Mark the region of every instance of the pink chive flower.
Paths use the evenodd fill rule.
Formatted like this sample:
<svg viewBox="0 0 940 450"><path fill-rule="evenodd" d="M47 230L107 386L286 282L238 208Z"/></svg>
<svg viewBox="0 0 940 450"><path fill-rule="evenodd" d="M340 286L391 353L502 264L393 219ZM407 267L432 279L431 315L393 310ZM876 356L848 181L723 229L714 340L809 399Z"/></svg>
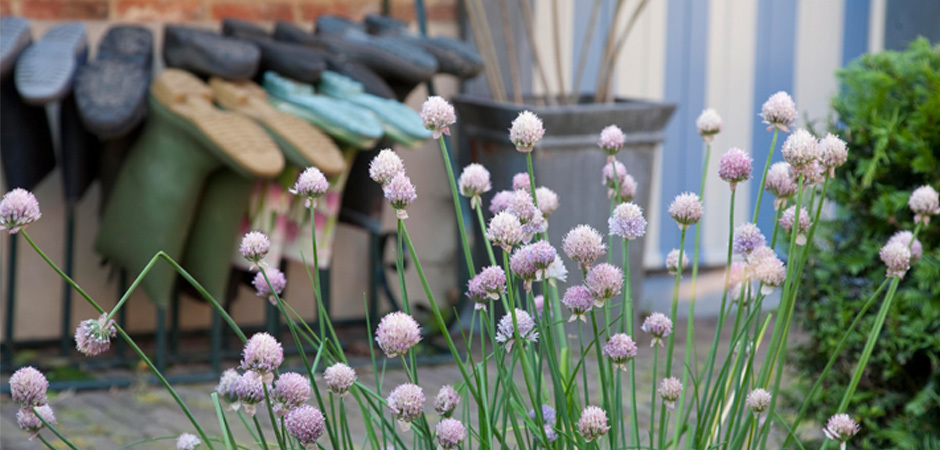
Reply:
<svg viewBox="0 0 940 450"><path fill-rule="evenodd" d="M512 123L510 130L510 139L518 151L523 153L527 153L531 152L544 135L545 132L542 121L533 113L529 111L522 111Z"/></svg>
<svg viewBox="0 0 940 450"><path fill-rule="evenodd" d="M733 261L728 270L728 277L727 288L732 297L736 298L740 296L740 292L743 283L747 282L749 276L746 263L741 261Z"/></svg>
<svg viewBox="0 0 940 450"><path fill-rule="evenodd" d="M510 258L510 268L514 274L525 282L525 290L530 292L532 284L536 277L538 270L532 260L528 246L523 246L516 250Z"/></svg>
<svg viewBox="0 0 940 450"><path fill-rule="evenodd" d="M606 246L600 233L592 227L588 225L578 225L567 233L564 237L562 243L562 248L566 255L572 260L578 263L582 270L587 271L596 260L605 254L606 250Z"/></svg>
<svg viewBox="0 0 940 450"><path fill-rule="evenodd" d="M912 256L911 250L902 242L897 241L890 242L883 246L879 253L881 259L887 267L886 277L897 277L902 278L910 267L910 263Z"/></svg>
<svg viewBox="0 0 940 450"><path fill-rule="evenodd" d="M652 335L653 338L649 346L652 347L658 343L661 347L663 344L663 340L671 334L673 327L673 323L671 319L662 313L654 312L645 319L641 327L641 330Z"/></svg>
<svg viewBox="0 0 940 450"><path fill-rule="evenodd" d="M378 326L375 339L381 349L386 353L387 357L392 358L406 354L411 348L419 343L421 339L421 334L420 327L417 322L412 316L400 311L396 311L388 314L382 318Z"/></svg>
<svg viewBox="0 0 940 450"><path fill-rule="evenodd" d="M436 412L442 416L449 417L459 404L461 399L459 393L450 385L445 385L440 388L435 398L434 407Z"/></svg>
<svg viewBox="0 0 940 450"><path fill-rule="evenodd" d="M10 393L14 401L24 408L38 407L47 403L47 398L46 394L49 384L45 376L39 371L33 367L27 366L17 370L9 379Z"/></svg>
<svg viewBox="0 0 940 450"><path fill-rule="evenodd" d="M391 205L396 211L397 218L402 219L409 218L406 209L417 197L416 190L409 178L404 172L400 172L387 184L383 186L384 195Z"/></svg>
<svg viewBox="0 0 940 450"><path fill-rule="evenodd" d="M533 298L533 302L535 309L537 317L541 317L544 307L544 295L538 295Z"/></svg>
<svg viewBox="0 0 940 450"><path fill-rule="evenodd" d="M798 192L798 186L791 173L791 168L789 164L785 162L777 162L772 165L768 171L765 182L764 188L776 197L774 204L776 211L786 206L787 200Z"/></svg>
<svg viewBox="0 0 940 450"><path fill-rule="evenodd" d="M261 375L253 371L247 371L240 376L235 388L237 393L238 400L232 407L237 410L242 406L246 414L250 416L254 416L256 411L256 405L264 400L265 396L265 383Z"/></svg>
<svg viewBox="0 0 940 450"><path fill-rule="evenodd" d="M753 412L754 414L759 415L766 410L771 402L772 398L771 394L763 388L758 388L751 391L747 396L745 402L745 406Z"/></svg>
<svg viewBox="0 0 940 450"><path fill-rule="evenodd" d="M498 192L494 195L490 201L489 211L494 215L507 210L511 201L513 197L513 191L504 190Z"/></svg>
<svg viewBox="0 0 940 450"><path fill-rule="evenodd" d="M52 425L56 425L57 421L53 410L50 405L46 404L35 407L39 415L38 417L30 408L22 408L16 414L18 426L25 431L31 433L28 439L31 440L37 436L39 432L45 425L42 421L39 416Z"/></svg>
<svg viewBox="0 0 940 450"><path fill-rule="evenodd" d="M508 212L499 212L490 221L486 236L491 242L491 243L500 247L505 251L509 252L515 246L522 242L524 235L523 227L519 219L514 215Z"/></svg>
<svg viewBox="0 0 940 450"><path fill-rule="evenodd" d="M607 299L613 298L619 295L622 289L624 275L621 269L608 263L602 263L591 268L588 272L585 278L585 285L591 292L595 301L595 306L602 307Z"/></svg>
<svg viewBox="0 0 940 450"><path fill-rule="evenodd" d="M239 250L243 257L251 263L251 268L260 267L267 267L263 260L269 251L270 245L270 240L265 234L259 231L251 231L244 235L240 245Z"/></svg>
<svg viewBox="0 0 940 450"><path fill-rule="evenodd" d="M643 216L643 211L638 205L629 202L627 203L622 203L615 208L612 215L608 220L608 223L611 235L615 235L627 240L634 240L645 235L647 226L647 222Z"/></svg>
<svg viewBox="0 0 940 450"><path fill-rule="evenodd" d="M571 311L571 316L567 322L572 322L578 319L586 323L586 314L594 307L594 298L590 290L586 286L576 285L568 288L563 297L562 304Z"/></svg>
<svg viewBox="0 0 940 450"><path fill-rule="evenodd" d="M323 173L317 167L309 167L300 174L296 182L289 192L295 195L305 198L305 207L310 208L316 206L317 199L323 196L330 187L329 183Z"/></svg>
<svg viewBox="0 0 940 450"><path fill-rule="evenodd" d="M611 336L603 348L603 355L610 359L615 366L625 371L627 370L626 363L633 359L637 354L638 349L636 344L631 337L623 333L618 333Z"/></svg>
<svg viewBox="0 0 940 450"><path fill-rule="evenodd" d="M437 139L445 135L450 135L449 126L456 122L456 114L453 106L440 96L431 96L423 104L420 114L423 123L426 128L432 131L432 138Z"/></svg>
<svg viewBox="0 0 940 450"><path fill-rule="evenodd" d="M798 115L795 104L790 95L783 91L779 91L771 96L762 106L760 114L764 123L768 125L767 131L776 128L784 132L789 132L789 125L796 120Z"/></svg>
<svg viewBox="0 0 940 450"><path fill-rule="evenodd" d="M811 219L808 212L805 207L800 207L799 220L797 227L796 245L805 245L807 240L806 234L809 230L811 226ZM779 224L784 231L790 233L794 226L794 223L796 219L796 208L795 205L786 209L783 213L779 221Z"/></svg>
<svg viewBox="0 0 940 450"><path fill-rule="evenodd" d="M680 249L672 249L667 256L665 263L668 273L675 275L689 266L689 259L686 253L679 250ZM682 265L679 264L679 254L682 253Z"/></svg>
<svg viewBox="0 0 940 450"><path fill-rule="evenodd" d="M721 157L719 163L719 177L730 184L731 189L734 190L737 184L750 179L752 170L752 164L753 160L749 154L739 148L733 147Z"/></svg>
<svg viewBox="0 0 940 450"><path fill-rule="evenodd" d="M76 346L79 351L87 356L95 356L105 352L110 348L111 339L115 337L117 333L114 321L107 318L107 314L101 314L98 319L88 319L81 322L76 329L75 336Z"/></svg>
<svg viewBox="0 0 940 450"><path fill-rule="evenodd" d="M193 434L189 433L182 433L178 438L176 442L176 446L177 450L193 450L201 444L201 440Z"/></svg>
<svg viewBox="0 0 940 450"><path fill-rule="evenodd" d="M521 172L515 174L512 179L512 186L513 190L530 190L531 185L529 176L527 172Z"/></svg>
<svg viewBox="0 0 940 450"><path fill-rule="evenodd" d="M220 377L220 381L215 390L221 397L231 404L235 404L239 402L238 393L238 385L241 377L235 369L226 369Z"/></svg>
<svg viewBox="0 0 940 450"><path fill-rule="evenodd" d="M734 253L743 257L747 257L754 250L765 245L766 240L764 236L756 225L752 223L746 223L735 228L732 241L732 249Z"/></svg>
<svg viewBox="0 0 940 450"><path fill-rule="evenodd" d="M17 188L5 193L0 202L0 230L8 230L9 234L15 234L40 218L41 214L38 201L32 193L22 188Z"/></svg>
<svg viewBox="0 0 940 450"><path fill-rule="evenodd" d="M468 282L468 290L467 295L474 301L476 310L486 311L488 302L497 299L506 292L506 275L502 268L498 266L489 266L484 269Z"/></svg>
<svg viewBox="0 0 940 450"><path fill-rule="evenodd" d="M245 345L243 352L243 356L240 367L244 370L251 370L263 375L265 379L265 383L270 383L273 379L273 372L282 364L284 359L282 346L273 336L265 332L260 332L253 335Z"/></svg>
<svg viewBox="0 0 940 450"><path fill-rule="evenodd" d="M928 185L924 185L914 190L909 199L908 204L914 215L914 223L921 223L926 226L930 221L930 216L940 214L940 194L932 187Z"/></svg>
<svg viewBox="0 0 940 450"><path fill-rule="evenodd" d="M279 378L275 381L273 392L274 404L272 410L280 416L285 416L290 410L299 406L305 403L310 399L311 389L310 382L307 377L295 372L281 373Z"/></svg>
<svg viewBox="0 0 940 450"><path fill-rule="evenodd" d="M491 181L489 172L482 164L472 163L464 168L458 180L458 184L461 195L470 198L472 209L482 205L480 197L483 194L491 190Z"/></svg>
<svg viewBox="0 0 940 450"><path fill-rule="evenodd" d="M452 418L445 418L436 425L437 440L441 448L445 450L451 450L460 446L461 442L465 440L467 435L466 427L459 421Z"/></svg>
<svg viewBox="0 0 940 450"><path fill-rule="evenodd" d="M819 160L823 167L827 169L830 177L835 177L835 169L841 166L847 161L848 153L846 142L829 132L826 137L819 141L819 147L820 151Z"/></svg>
<svg viewBox="0 0 940 450"><path fill-rule="evenodd" d="M823 431L827 438L841 443L843 450L845 447L845 443L853 437L860 429L859 424L846 414L837 414L830 417Z"/></svg>
<svg viewBox="0 0 940 450"><path fill-rule="evenodd" d="M581 416L577 424L578 431L585 440L589 442L604 436L609 430L607 413L602 409L596 406L587 406L582 412Z"/></svg>
<svg viewBox="0 0 940 450"><path fill-rule="evenodd" d="M663 379L657 391L663 399L665 405L669 411L674 411L676 406L676 402L680 396L683 388L682 384L676 377L672 377Z"/></svg>
<svg viewBox="0 0 940 450"><path fill-rule="evenodd" d="M598 142L598 146L610 157L617 154L625 144L626 136L622 130L615 125L609 125L601 131Z"/></svg>
<svg viewBox="0 0 940 450"><path fill-rule="evenodd" d="M683 230L696 223L700 220L704 213L702 204L698 195L690 192L686 192L677 196L668 208L669 215L678 223L679 228Z"/></svg>
<svg viewBox="0 0 940 450"><path fill-rule="evenodd" d="M512 256L510 260L510 269L526 282L526 289L530 291L532 281L536 281L548 278L546 272L555 261L557 254L556 250L547 241L538 241L519 248Z"/></svg>
<svg viewBox="0 0 940 450"><path fill-rule="evenodd" d="M396 387L387 398L387 403L393 415L397 420L402 431L410 430L411 422L422 415L425 401L422 387L410 383L406 383Z"/></svg>
<svg viewBox="0 0 940 450"><path fill-rule="evenodd" d="M545 231L546 227L544 217L540 210L536 207L531 194L526 190L515 190L513 196L506 211L516 216L519 220L523 228L523 241L527 242L531 240L534 235Z"/></svg>
<svg viewBox="0 0 940 450"><path fill-rule="evenodd" d="M346 394L355 383L357 379L356 371L345 363L336 363L324 370L324 379L331 392L342 396Z"/></svg>
<svg viewBox="0 0 940 450"><path fill-rule="evenodd" d="M913 233L909 231L898 231L889 239L888 243L899 242L910 248L911 256L910 265L915 265L921 258L923 254L923 247L921 243L918 239L914 239ZM913 243L910 242L913 238Z"/></svg>
<svg viewBox="0 0 940 450"><path fill-rule="evenodd" d="M268 299L271 304L277 305L276 297L281 295L286 286L286 277L282 271L276 268L269 268L264 273L258 272L255 276L252 283L256 290L256 296ZM270 281L270 286L263 276L265 273ZM271 287L275 290L272 292Z"/></svg>
<svg viewBox="0 0 940 450"><path fill-rule="evenodd" d="M715 109L707 108L699 115L696 121L696 125L698 132L705 143L711 143L716 135L721 132L723 123L721 118Z"/></svg>
<svg viewBox="0 0 940 450"><path fill-rule="evenodd" d="M637 184L634 178L630 174L626 174L621 182L620 189L620 201L625 202L632 201L636 197L637 189ZM613 190L609 189L608 192L608 198L611 198L613 194Z"/></svg>
<svg viewBox="0 0 940 450"><path fill-rule="evenodd" d="M288 433L307 449L317 449L316 442L322 435L326 428L325 416L315 407L308 405L303 405L290 411L285 418L285 427Z"/></svg>
<svg viewBox="0 0 940 450"><path fill-rule="evenodd" d="M543 186L536 189L536 200L537 206L543 217L547 219L555 211L556 211L559 205L559 199L557 194L549 188Z"/></svg>
<svg viewBox="0 0 940 450"><path fill-rule="evenodd" d="M535 323L531 316L524 310L516 308L515 313L516 324L518 325L518 335L523 341L536 342L538 338L538 333L535 328ZM497 332L496 341L505 344L507 352L511 351L515 338L515 329L513 325L513 317L512 313L506 313L500 320L497 326Z"/></svg>
<svg viewBox="0 0 940 450"><path fill-rule="evenodd" d="M811 135L806 129L800 128L786 139L782 147L781 153L785 161L791 165L794 169L799 171L809 165L819 157L819 144L814 136Z"/></svg>
<svg viewBox="0 0 940 450"><path fill-rule="evenodd" d="M754 278L762 284L761 291L764 295L768 295L776 288L782 285L786 277L786 268L783 262L775 256L766 257L749 261L748 270L752 273Z"/></svg>
<svg viewBox="0 0 940 450"><path fill-rule="evenodd" d="M370 163L369 172L371 179L383 186L387 184L397 175L405 171L404 164L400 157L396 153L390 149L383 149L374 157Z"/></svg>

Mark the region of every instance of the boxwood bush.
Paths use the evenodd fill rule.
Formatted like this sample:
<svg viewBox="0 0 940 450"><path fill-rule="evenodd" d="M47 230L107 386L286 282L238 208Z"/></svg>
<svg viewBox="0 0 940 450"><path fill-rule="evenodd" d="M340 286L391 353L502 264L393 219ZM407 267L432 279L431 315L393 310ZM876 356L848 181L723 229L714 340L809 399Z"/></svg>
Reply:
<svg viewBox="0 0 940 450"><path fill-rule="evenodd" d="M800 320L809 339L795 358L803 380L811 386L845 331L869 295L885 278L885 267L874 255L893 233L903 229L913 230L913 217L906 203L912 190L925 183L940 189L940 48L922 39L912 42L906 51L863 55L837 73L842 89L831 103L837 117L831 131L846 140L851 156L830 185L829 198L837 207L833 218L820 228L821 237L833 246L831 251L815 252L807 268ZM919 234L926 253L905 277L849 410L862 426L860 434L849 443L859 448L940 448L940 224L932 223ZM880 300L866 314L809 409L821 424L833 412L843 395L877 312Z"/></svg>

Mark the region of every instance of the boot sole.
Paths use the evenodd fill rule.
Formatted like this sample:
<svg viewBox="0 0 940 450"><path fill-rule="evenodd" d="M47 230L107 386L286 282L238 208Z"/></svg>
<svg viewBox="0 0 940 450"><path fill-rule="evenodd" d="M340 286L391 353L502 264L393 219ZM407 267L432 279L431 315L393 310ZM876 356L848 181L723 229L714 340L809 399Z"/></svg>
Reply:
<svg viewBox="0 0 940 450"><path fill-rule="evenodd" d="M267 93L258 85L249 81L232 82L212 77L210 84L216 102L224 108L247 116L259 122L281 141L287 143L291 149L300 155L303 161L291 161L305 168L310 165L316 166L328 176L341 174L345 167L345 163L338 147L328 136L299 117L279 111L267 102Z"/></svg>

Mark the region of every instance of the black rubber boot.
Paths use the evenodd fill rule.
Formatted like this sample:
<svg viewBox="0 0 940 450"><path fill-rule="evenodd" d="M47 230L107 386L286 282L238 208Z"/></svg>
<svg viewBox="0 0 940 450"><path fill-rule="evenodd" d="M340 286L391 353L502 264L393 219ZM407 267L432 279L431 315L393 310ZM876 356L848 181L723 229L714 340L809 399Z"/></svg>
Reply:
<svg viewBox="0 0 940 450"><path fill-rule="evenodd" d="M269 70L298 81L311 84L318 82L321 74L327 67L325 52L319 51L299 45L285 43L276 41L266 34L265 30L249 22L236 19L223 19L222 29L225 36L245 41L257 46L261 52L260 64L258 74L260 75ZM255 77L257 82L263 82L262 77Z"/></svg>
<svg viewBox="0 0 940 450"><path fill-rule="evenodd" d="M397 39L403 42L417 46L428 52L438 60L439 72L453 75L462 79L473 78L483 70L483 61L481 56L474 47L461 40L445 37L427 37L411 33L408 29L406 23L390 17L373 14L366 16L365 23L366 28L370 34Z"/></svg>
<svg viewBox="0 0 940 450"><path fill-rule="evenodd" d="M7 191L17 187L31 190L55 168L56 162L48 118L44 107L27 104L19 95L12 76L8 76L0 82L0 143L3 173Z"/></svg>
<svg viewBox="0 0 940 450"><path fill-rule="evenodd" d="M97 177L100 167L101 145L97 138L84 127L79 115L74 94L70 93L61 101L59 122L60 130L60 151L65 201L72 203L77 203Z"/></svg>
<svg viewBox="0 0 940 450"><path fill-rule="evenodd" d="M166 25L164 35L163 56L167 66L182 69L204 78L217 76L228 79L251 79L257 71L261 53L257 47L249 43L221 36L206 30L173 25Z"/></svg>
<svg viewBox="0 0 940 450"><path fill-rule="evenodd" d="M0 77L6 78L12 72L16 62L23 51L29 46L32 41L28 22L23 18L12 16L0 17Z"/></svg>
<svg viewBox="0 0 940 450"><path fill-rule="evenodd" d="M56 26L47 31L39 40L28 47L20 56L17 62L14 75L18 91L28 104L42 105L60 100L70 93L76 71L87 60L87 43L84 23L72 22Z"/></svg>

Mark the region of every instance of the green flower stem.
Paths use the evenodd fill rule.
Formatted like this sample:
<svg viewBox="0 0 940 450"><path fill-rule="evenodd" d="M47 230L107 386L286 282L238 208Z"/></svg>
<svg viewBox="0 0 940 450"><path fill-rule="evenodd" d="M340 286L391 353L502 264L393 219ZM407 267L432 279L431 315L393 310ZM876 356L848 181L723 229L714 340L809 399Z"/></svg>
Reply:
<svg viewBox="0 0 940 450"><path fill-rule="evenodd" d="M250 426L245 418L243 413L241 409L237 410L237 414L241 421L244 427L250 434L256 443L260 444L260 438ZM220 420L224 420L224 416L222 412L221 408L217 411L217 415L220 415Z"/></svg>
<svg viewBox="0 0 940 450"><path fill-rule="evenodd" d="M151 361L133 340L119 325L114 325L119 334L128 344L132 349L151 370L161 382L177 403L200 435L210 450L213 448L209 440L208 436L197 422L189 409L159 370L155 367ZM95 309L100 313L105 313L104 309L82 289L53 262L47 256L35 243L26 231L22 229L21 233L31 246L51 268L71 286Z"/></svg>
<svg viewBox="0 0 940 450"><path fill-rule="evenodd" d="M408 232L402 221L400 219L399 222L403 237L413 261L420 280L427 296L434 316L438 323L452 356L458 361L458 367L464 380L467 385L468 389L475 400L481 406L485 404L481 399L479 392L472 388L472 380L466 369L460 361L460 355L456 348L448 331L442 315L425 276L423 269Z"/></svg>
<svg viewBox="0 0 940 450"><path fill-rule="evenodd" d="M401 302L402 309L406 314L410 314L410 302L408 298L407 286L405 281L403 264L404 252L404 224L403 219L397 219L397 235L396 258L396 272L398 276L401 293L402 297Z"/></svg>
<svg viewBox="0 0 940 450"><path fill-rule="evenodd" d="M257 415L253 415L252 418L259 436L259 441L263 449L269 450L269 447L264 436L262 429L258 420Z"/></svg>
<svg viewBox="0 0 940 450"><path fill-rule="evenodd" d="M104 323L108 323L130 297L132 293L156 263L161 256L159 254L154 255L138 276L122 296L114 307L108 314Z"/></svg>
<svg viewBox="0 0 940 450"><path fill-rule="evenodd" d="M686 341L687 345L684 363L685 367L695 370L692 358L697 354L696 347L696 340L694 336L694 323L698 273L702 224L698 223L696 227L694 242L691 279L691 294L688 313ZM682 419L685 408L686 389L683 389L679 399L675 423L676 433L676 447L683 433L683 426ZM703 167L699 194L703 207L705 203L704 193L708 172L712 147L710 141L706 145L706 150ZM688 386L689 370L684 370L682 378L682 386Z"/></svg>
<svg viewBox="0 0 940 450"><path fill-rule="evenodd" d="M55 446L54 448L41 434L37 434L37 436L42 443L50 450L55 450Z"/></svg>
<svg viewBox="0 0 940 450"><path fill-rule="evenodd" d="M328 320L327 313L328 313L322 305L323 301L319 272L317 241L317 236L315 228L315 209L312 204L309 210L311 233L312 248L314 267L312 271L313 275L314 290L316 297L315 301L318 305L317 317L321 340L325 339L325 324Z"/></svg>
<svg viewBox="0 0 940 450"><path fill-rule="evenodd" d="M51 431L70 448L73 450L77 450L77 447L73 444L63 435L50 423L40 414L38 413L37 409L33 406L32 410L35 416Z"/></svg>
<svg viewBox="0 0 940 450"><path fill-rule="evenodd" d="M460 201L455 177L443 135L439 139L439 143L443 160L445 165L452 194L456 217L469 275L470 279L475 276L475 266L472 257L464 222L464 218Z"/></svg>
<svg viewBox="0 0 940 450"><path fill-rule="evenodd" d="M564 323L559 321L555 323L554 336L549 337L556 340L555 345L560 351L560 371L563 377L567 379L569 375L569 350L564 328ZM526 153L527 167L533 204L538 208L536 192L535 177L532 158L532 152ZM552 283L548 283L550 287L546 296L552 307L555 311L561 311L561 304L557 290ZM547 232L542 234L542 239L548 241L548 237Z"/></svg>
<svg viewBox="0 0 940 450"><path fill-rule="evenodd" d="M486 233L487 229L482 210L482 200L474 207L479 224L482 236L485 244L485 248L487 252L491 265L497 265L496 259L493 252L491 243Z"/></svg>
<svg viewBox="0 0 940 450"><path fill-rule="evenodd" d="M731 193L729 212L729 223L728 242L725 271L724 284L718 323L713 341L706 362L706 375L704 387L701 391L707 394L711 389L711 383L719 339L725 320L725 311L729 289L730 269L732 258L732 246L734 227L734 212L735 208L736 188ZM698 414L695 437L698 441L703 431L701 425L707 423L707 419L708 411L702 411ZM687 443L691 445L691 439Z"/></svg>
<svg viewBox="0 0 940 450"><path fill-rule="evenodd" d="M658 367L659 343L654 346L653 369L651 387L651 407L649 433L649 447L653 449L654 441L654 432L656 421L655 419L656 415L657 371Z"/></svg>
<svg viewBox="0 0 940 450"><path fill-rule="evenodd" d="M277 420L272 408L270 399L272 399L266 383L262 383L264 393L266 409L267 409L272 428L274 432L276 439L281 448L285 448L286 444L284 440L284 437L280 432L277 425ZM298 342L300 353L303 353L301 344ZM257 414L254 417L257 425ZM260 425L259 428L259 435L261 435L260 430Z"/></svg>
<svg viewBox="0 0 940 450"><path fill-rule="evenodd" d="M759 384L763 386L768 386L769 379L774 370L774 363L776 363L776 374L771 402L768 411L768 417L773 416L779 392L779 386L785 364L786 356L785 347L794 308L795 299L794 290L798 288L798 281L794 279L799 273L795 267L800 264L793 264L792 260L796 254L796 237L800 231L799 222L802 206L804 187L804 177L800 175L798 181L798 187L797 202L795 206L795 215L790 234L790 242L788 254L788 272L784 285L781 307L784 315L778 315L778 320L775 324L774 335L775 339L771 341L769 357L762 368L762 375ZM759 438L768 434L771 421L767 420L760 429L757 436ZM808 239L806 243L807 248L812 244ZM766 443L766 436L761 442Z"/></svg>
<svg viewBox="0 0 940 450"><path fill-rule="evenodd" d="M625 276L625 280L623 292L624 296L624 311L621 323L621 330L634 339L634 309L629 258L629 253L630 241L626 239L623 240L622 257ZM632 445L636 446L640 444L638 416L638 409L636 399L636 383L635 360L631 358L629 362L631 393L631 403L633 438ZM620 399L622 395L618 387L617 394L617 398ZM624 432L624 445L626 441L626 436Z"/></svg>
<svg viewBox="0 0 940 450"><path fill-rule="evenodd" d="M759 215L762 197L766 180L766 177L770 167L779 131L779 129L775 127L771 145L769 150L759 188L758 196L756 201L754 214L752 219L752 223L756 223Z"/></svg>
<svg viewBox="0 0 940 450"><path fill-rule="evenodd" d="M813 386L805 396L805 399L791 427L794 431L799 426L811 400L819 388L840 355L849 337L853 332L862 318L874 303L885 288L889 284L890 278L886 278L875 292L868 299L856 315L852 323L846 329L824 368L821 372ZM794 437L793 433L789 433L782 447L786 449L790 442Z"/></svg>
<svg viewBox="0 0 940 450"><path fill-rule="evenodd" d="M779 223L785 208L781 208L775 212L774 228L770 245L770 249L775 249L779 230L780 228Z"/></svg>
<svg viewBox="0 0 940 450"><path fill-rule="evenodd" d="M679 270L676 273L674 282L672 303L670 310L670 318L674 327L677 322L678 302L679 290L681 279L682 271L682 262L684 254L684 245L687 231L687 227L681 229L681 234L678 261ZM666 361L665 364L665 373L664 378L669 378L672 374L672 366L676 329L668 337ZM660 431L659 437L660 447L665 440L666 420L667 414L661 414L659 427ZM688 353L690 342L686 343ZM691 317L687 320L692 321Z"/></svg>

